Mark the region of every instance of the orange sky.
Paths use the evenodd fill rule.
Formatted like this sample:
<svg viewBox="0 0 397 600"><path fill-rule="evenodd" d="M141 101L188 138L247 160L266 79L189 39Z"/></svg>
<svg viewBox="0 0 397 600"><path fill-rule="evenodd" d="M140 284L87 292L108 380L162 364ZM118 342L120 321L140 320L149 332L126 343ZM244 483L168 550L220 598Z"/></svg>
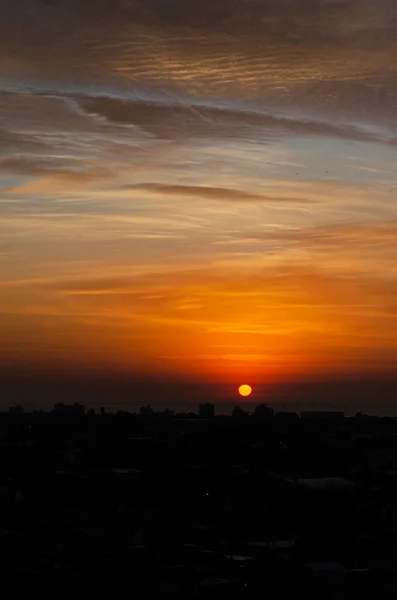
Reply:
<svg viewBox="0 0 397 600"><path fill-rule="evenodd" d="M396 108L397 8L387 0L338 3L318 0L309 3L204 1L185 10L180 2L148 1L76 4L57 0L51 9L33 0L24 16L10 3L0 10L0 118L0 373L12 373L14 369L174 380L225 383L391 378L397 365L397 147Z"/></svg>

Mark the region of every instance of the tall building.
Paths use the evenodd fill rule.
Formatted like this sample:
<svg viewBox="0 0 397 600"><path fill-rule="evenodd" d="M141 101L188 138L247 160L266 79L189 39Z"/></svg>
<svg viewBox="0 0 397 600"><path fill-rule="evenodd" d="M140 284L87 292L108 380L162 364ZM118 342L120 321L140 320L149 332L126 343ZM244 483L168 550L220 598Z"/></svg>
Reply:
<svg viewBox="0 0 397 600"><path fill-rule="evenodd" d="M204 403L206 404L200 404L199 407L199 416L204 419L213 418L215 415L215 407L213 404L209 403Z"/></svg>
<svg viewBox="0 0 397 600"><path fill-rule="evenodd" d="M154 415L154 411L151 407L150 405L148 405L140 407L140 416L152 416Z"/></svg>
<svg viewBox="0 0 397 600"><path fill-rule="evenodd" d="M254 416L261 419L268 419L273 417L274 415L274 409L265 405L266 404L261 404L255 407Z"/></svg>

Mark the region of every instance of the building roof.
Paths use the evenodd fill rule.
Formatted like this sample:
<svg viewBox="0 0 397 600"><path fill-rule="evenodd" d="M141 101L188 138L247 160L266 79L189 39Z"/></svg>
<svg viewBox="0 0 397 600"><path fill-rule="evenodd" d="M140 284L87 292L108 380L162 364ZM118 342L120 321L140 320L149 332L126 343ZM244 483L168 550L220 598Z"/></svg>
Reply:
<svg viewBox="0 0 397 600"><path fill-rule="evenodd" d="M331 490L346 491L350 491L354 489L354 483L351 481L343 478L337 477L319 477L321 478L299 479L296 481L297 485L311 490Z"/></svg>

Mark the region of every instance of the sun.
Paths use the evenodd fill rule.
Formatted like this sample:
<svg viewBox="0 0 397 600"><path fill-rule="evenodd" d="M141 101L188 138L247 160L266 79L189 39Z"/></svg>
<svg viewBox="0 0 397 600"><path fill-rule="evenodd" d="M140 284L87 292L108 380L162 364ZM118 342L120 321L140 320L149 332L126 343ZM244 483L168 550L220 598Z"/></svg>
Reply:
<svg viewBox="0 0 397 600"><path fill-rule="evenodd" d="M240 395L245 397L250 395L252 393L252 389L250 385L244 384L239 386L238 391Z"/></svg>

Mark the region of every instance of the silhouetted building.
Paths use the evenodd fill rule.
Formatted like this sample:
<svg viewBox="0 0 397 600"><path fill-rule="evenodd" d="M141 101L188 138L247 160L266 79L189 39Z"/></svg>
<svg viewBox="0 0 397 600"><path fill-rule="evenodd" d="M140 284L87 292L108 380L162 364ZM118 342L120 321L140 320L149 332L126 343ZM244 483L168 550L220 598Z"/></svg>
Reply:
<svg viewBox="0 0 397 600"><path fill-rule="evenodd" d="M233 410L232 413L233 418L242 418L248 416L248 413L241 408L240 406L236 405Z"/></svg>
<svg viewBox="0 0 397 600"><path fill-rule="evenodd" d="M85 406L78 403L74 403L73 405L69 405L62 403L57 403L54 407L54 412L58 414L71 415L84 415L85 413Z"/></svg>
<svg viewBox="0 0 397 600"><path fill-rule="evenodd" d="M344 418L344 413L341 411L301 411L301 419L312 420L339 420Z"/></svg>
<svg viewBox="0 0 397 600"><path fill-rule="evenodd" d="M255 417L263 419L269 419L273 417L274 416L274 412L273 408L269 407L264 404L263 404L256 406L254 413Z"/></svg>
<svg viewBox="0 0 397 600"><path fill-rule="evenodd" d="M140 407L140 415L143 416L152 416L154 415L154 411L151 407L150 405L145 405L147 406Z"/></svg>
<svg viewBox="0 0 397 600"><path fill-rule="evenodd" d="M289 425L295 423L299 421L299 417L298 413L294 412L293 412L280 411L275 414L275 416L277 420Z"/></svg>
<svg viewBox="0 0 397 600"><path fill-rule="evenodd" d="M199 416L204 419L213 418L215 414L215 408L213 404L209 403L204 403L206 404L200 404L199 407Z"/></svg>
<svg viewBox="0 0 397 600"><path fill-rule="evenodd" d="M165 417L172 418L175 416L175 412L172 410L167 408L161 413L160 414Z"/></svg>
<svg viewBox="0 0 397 600"><path fill-rule="evenodd" d="M9 407L9 414L16 415L22 415L24 411L22 406L18 405L16 406Z"/></svg>
<svg viewBox="0 0 397 600"><path fill-rule="evenodd" d="M237 405L232 414L237 418L215 417L213 404L201 404L199 416L189 412L173 418L167 409L157 412L149 406L142 407L143 419L122 410L94 418L92 409L80 417L81 405L58 404L55 411L26 413L18 417L0 411L0 449L3 476L0 487L0 506L5 517L1 533L2 571L11 576L41 572L47 576L82 576L93 586L102 587L103 579L97 577L98 568L110 577L112 586L118 586L111 598L130 597L132 576L136 587L146 591L134 597L191 599L196 595L207 600L227 594L228 600L278 597L381 599L384 585L394 586L397 531L397 436L394 419L333 418L336 414L311 412L312 421L302 420L294 413L279 412L272 419L273 409L261 404L253 416ZM93 597L102 597L95 588ZM388 597L396 597L394 587Z"/></svg>
<svg viewBox="0 0 397 600"><path fill-rule="evenodd" d="M297 479L296 484L309 490L318 491L351 491L355 488L353 482L347 479L340 477L319 477L315 478Z"/></svg>

